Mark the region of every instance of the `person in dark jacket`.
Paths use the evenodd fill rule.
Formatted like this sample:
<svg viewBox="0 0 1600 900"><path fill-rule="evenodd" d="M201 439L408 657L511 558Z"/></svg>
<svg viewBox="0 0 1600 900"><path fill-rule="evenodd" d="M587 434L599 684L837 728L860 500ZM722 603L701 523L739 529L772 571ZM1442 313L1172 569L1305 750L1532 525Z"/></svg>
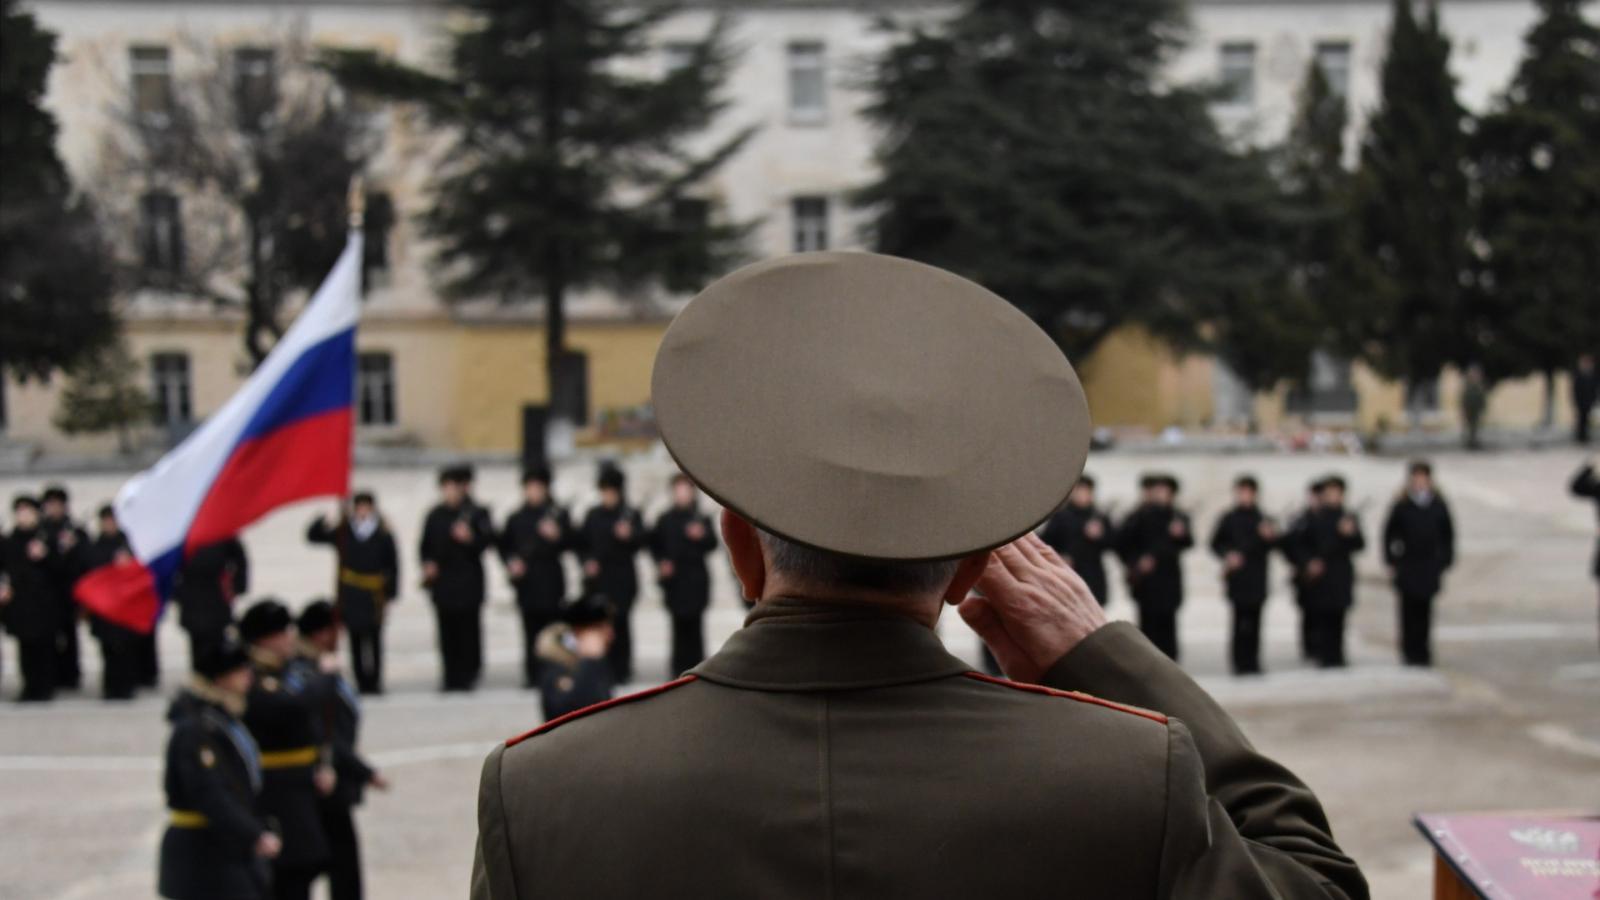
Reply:
<svg viewBox="0 0 1600 900"><path fill-rule="evenodd" d="M173 597L180 610L180 625L189 635L192 661L198 659L224 640L228 627L233 624L233 602L249 590L249 563L244 547L236 537L198 547L186 560L175 581Z"/></svg>
<svg viewBox="0 0 1600 900"><path fill-rule="evenodd" d="M1590 424L1594 409L1600 397L1600 372L1597 371L1595 354L1587 353L1579 356L1572 377L1572 401L1574 412L1575 438L1578 443L1588 445L1590 438Z"/></svg>
<svg viewBox="0 0 1600 900"><path fill-rule="evenodd" d="M1223 566L1226 597L1233 610L1232 632L1230 645L1232 669L1235 675L1261 674L1260 649L1262 611L1268 596L1268 572L1270 555L1279 538L1276 523L1262 513L1258 505L1259 485L1254 477L1246 475L1234 480L1234 506L1217 521L1209 546Z"/></svg>
<svg viewBox="0 0 1600 900"><path fill-rule="evenodd" d="M47 702L53 698L56 686L57 643L59 621L51 573L51 549L40 523L39 504L33 497L24 495L15 498L12 505L13 526L0 545L0 565L5 577L3 593L6 627L17 643L22 686L18 700L24 702Z"/></svg>
<svg viewBox="0 0 1600 900"><path fill-rule="evenodd" d="M1391 507L1384 528L1383 546L1385 562L1390 567L1398 598L1400 649L1403 662L1411 666L1430 666L1432 661L1431 628L1434 601L1441 588L1443 574L1454 562L1454 528L1449 506L1435 488L1431 464L1421 460L1410 463L1406 488Z"/></svg>
<svg viewBox="0 0 1600 900"><path fill-rule="evenodd" d="M500 536L498 549L515 592L523 629L524 687L538 688L541 662L536 649L538 634L558 617L566 592L566 578L562 562L562 556L574 546L575 535L568 512L550 497L551 473L547 467L530 468L523 476L524 503L508 517Z"/></svg>
<svg viewBox="0 0 1600 900"><path fill-rule="evenodd" d="M257 804L263 781L258 745L240 720L254 677L246 649L227 640L196 662L190 683L175 698L167 714L173 729L166 748L164 785L170 820L160 845L158 894L171 900L262 900L270 896L268 864L282 850L282 841L269 827Z"/></svg>
<svg viewBox="0 0 1600 900"><path fill-rule="evenodd" d="M308 603L296 620L300 656L322 677L316 695L329 744L336 781L333 792L321 799L319 809L329 845L330 858L327 870L331 900L360 900L363 894L360 848L354 820L354 807L360 804L368 787L387 791L388 780L361 756L357 748L361 713L360 699L340 672L337 659L340 624L333 606L323 599Z"/></svg>
<svg viewBox="0 0 1600 900"><path fill-rule="evenodd" d="M1314 619L1307 611L1306 599L1308 582L1304 577L1304 559L1301 552L1305 545L1303 536L1318 505L1317 489L1321 479L1308 485L1303 507L1300 512L1292 517L1277 546L1291 570L1289 581L1295 605L1299 613L1299 648L1302 661L1314 660L1312 649L1314 642L1313 629Z"/></svg>
<svg viewBox="0 0 1600 900"><path fill-rule="evenodd" d="M1570 484L1570 491L1575 496L1592 499L1595 503L1597 513L1600 513L1600 473L1595 460L1589 460L1576 474ZM1595 578L1600 579L1600 539L1597 539L1596 549L1593 557L1592 572Z"/></svg>
<svg viewBox="0 0 1600 900"><path fill-rule="evenodd" d="M481 611L486 598L482 555L494 542L494 531L487 511L477 505L469 495L474 474L469 466L452 466L441 471L439 478L440 502L429 511L424 521L420 546L424 584L429 590L436 614L442 665L442 688L446 691L470 691L475 687L483 668Z"/></svg>
<svg viewBox="0 0 1600 900"><path fill-rule="evenodd" d="M658 579L672 622L671 676L676 677L704 660L704 614L710 603L710 577L705 558L717 549L719 542L711 519L698 508L699 491L689 477L679 472L671 481L672 506L657 519L649 535L650 551L657 565Z"/></svg>
<svg viewBox="0 0 1600 900"><path fill-rule="evenodd" d="M261 750L262 782L260 807L264 815L277 822L284 847L273 863L272 890L276 900L307 900L312 883L329 862L329 843L318 806L337 786L318 701L320 674L297 655L290 611L280 602L266 598L252 605L241 618L237 630L247 644L256 675L242 719Z"/></svg>
<svg viewBox="0 0 1600 900"><path fill-rule="evenodd" d="M613 626L614 608L603 596L586 594L562 608L558 622L545 629L538 638L538 649L545 664L541 671L541 699L545 721L549 721L610 699L615 689L615 683L607 655L615 634Z"/></svg>
<svg viewBox="0 0 1600 900"><path fill-rule="evenodd" d="M382 693L382 630L388 605L397 597L400 575L396 541L386 522L381 517L372 494L358 491L351 499L348 512L333 524L325 515L312 522L307 531L309 543L333 546L337 557L336 609L342 625L348 633L352 662L358 687L363 694Z"/></svg>
<svg viewBox="0 0 1600 900"><path fill-rule="evenodd" d="M1133 600L1138 607L1140 628L1153 644L1175 661L1179 658L1177 614L1185 596L1180 557L1194 542L1188 516L1174 508L1173 502L1179 488L1176 477L1165 474L1147 474L1141 478L1141 503L1121 523L1112 542L1125 567Z"/></svg>
<svg viewBox="0 0 1600 900"><path fill-rule="evenodd" d="M106 700L128 700L134 697L140 678L140 655L144 635L97 615L90 614L90 630L100 645L102 657L102 693ZM131 559L131 553L126 537L121 531L112 508L104 505L98 512L98 534L85 550L85 571Z"/></svg>
<svg viewBox="0 0 1600 900"><path fill-rule="evenodd" d="M1104 565L1104 554L1111 548L1112 528L1109 517L1095 506L1096 483L1091 476L1083 474L1073 488L1067 503L1048 520L1040 537L1061 555L1064 561L1078 572L1102 607L1108 602L1108 581Z"/></svg>
<svg viewBox="0 0 1600 900"><path fill-rule="evenodd" d="M1303 526L1292 538L1298 543L1294 554L1301 563L1300 570L1305 592L1306 614L1309 620L1312 657L1324 669L1346 666L1344 647L1346 617L1354 602L1355 579L1352 558L1366 546L1357 517L1343 507L1347 483L1339 476L1328 476L1317 483L1318 508L1307 513Z"/></svg>
<svg viewBox="0 0 1600 900"><path fill-rule="evenodd" d="M56 663L57 688L76 690L81 686L82 674L79 632L79 609L73 595L73 589L77 581L88 569L85 563L85 554L89 541L85 530L71 519L68 493L61 485L49 485L41 493L41 530L51 551L49 558L50 580L57 614Z"/></svg>
<svg viewBox="0 0 1600 900"><path fill-rule="evenodd" d="M638 587L635 558L647 537L639 513L627 505L624 498L625 478L620 470L609 464L601 467L598 484L601 502L587 513L579 535L586 591L604 596L613 605L615 637L608 656L616 683L625 683L632 679L633 667L630 618Z"/></svg>

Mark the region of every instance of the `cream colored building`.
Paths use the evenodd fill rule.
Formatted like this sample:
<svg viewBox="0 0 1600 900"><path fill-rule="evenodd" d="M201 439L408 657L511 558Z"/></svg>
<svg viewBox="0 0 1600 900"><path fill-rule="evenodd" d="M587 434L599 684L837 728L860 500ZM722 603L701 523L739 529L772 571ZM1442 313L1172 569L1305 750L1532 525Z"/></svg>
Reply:
<svg viewBox="0 0 1600 900"><path fill-rule="evenodd" d="M859 219L845 201L848 193L871 178L873 134L860 115L855 73L887 40L873 23L884 12L924 19L942 15L940 4L772 0L725 6L741 56L725 90L731 102L717 132L758 125L756 137L705 186L706 197L734 220L759 220L752 256L858 246ZM537 302L513 309L451 309L440 303L430 276L431 255L410 217L425 204L427 142L413 115L398 111L388 117L385 149L370 173L392 196L401 215L386 244L388 264L371 283L358 347L363 355L358 396L362 443L490 452L516 449L522 407L545 399L543 344ZM28 5L58 37L64 58L53 74L47 101L62 122L61 153L81 184L95 185L108 99L146 79L182 75L196 39L242 49L265 44L294 28L314 42L375 49L421 65L440 58L448 14L435 5L394 0L302 0L280 3L124 0L36 0ZM1217 116L1242 141L1273 141L1284 131L1305 66L1315 56L1347 93L1357 119L1375 104L1389 0L1196 0L1192 42L1172 67L1175 80L1221 79L1234 85L1234 101L1218 105ZM1206 357L1179 358L1134 330L1116 334L1082 366L1098 423L1135 428L1219 426L1242 421L1250 410L1267 427L1291 427L1302 418L1284 391L1253 399L1239 390L1224 369ZM238 317L172 297L145 293L125 303L128 340L167 423L146 436L152 442L168 440L219 406L247 372ZM571 307L570 345L588 355L589 405L593 415L647 405L649 371L657 341L680 297L595 295L578 296ZM1535 8L1517 0L1445 0L1442 16L1457 45L1454 64L1465 104L1481 109L1510 79ZM113 438L67 438L50 424L60 385L17 384L4 383L0 439L29 451L93 454L111 450ZM1366 428L1404 421L1399 387L1323 362L1324 387L1353 400L1321 418ZM1518 383L1497 388L1490 409L1494 424L1532 426L1540 414L1539 385ZM694 4L661 26L658 56L637 64L668 67L676 45L706 33L714 8ZM1454 421L1456 377L1447 373L1426 423L1445 428Z"/></svg>

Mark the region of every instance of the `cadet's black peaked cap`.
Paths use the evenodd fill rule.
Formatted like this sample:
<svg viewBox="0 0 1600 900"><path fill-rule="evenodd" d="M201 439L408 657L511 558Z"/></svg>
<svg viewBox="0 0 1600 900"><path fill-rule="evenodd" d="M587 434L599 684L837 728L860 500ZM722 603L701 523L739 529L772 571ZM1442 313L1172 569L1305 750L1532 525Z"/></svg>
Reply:
<svg viewBox="0 0 1600 900"><path fill-rule="evenodd" d="M1009 303L973 282L936 267L862 251L797 254L743 268L711 284L680 312L663 338L653 371L652 396L661 437L680 466L713 498L773 534L816 548L867 559L906 561L951 558L998 546L1025 534L1059 507L1082 471L1092 434L1086 398L1071 365L1047 335Z"/></svg>
<svg viewBox="0 0 1600 900"><path fill-rule="evenodd" d="M296 621L296 629L302 635L311 635L334 625L336 621L336 612L331 603L323 599L317 599L309 603L303 608Z"/></svg>
<svg viewBox="0 0 1600 900"><path fill-rule="evenodd" d="M254 643L262 638L286 631L290 628L293 620L290 610L282 603L273 599L264 599L257 602L247 609L238 622L238 631L241 639L248 643Z"/></svg>
<svg viewBox="0 0 1600 900"><path fill-rule="evenodd" d="M226 639L222 644L203 650L192 662L192 668L195 673L209 680L214 680L226 674L249 666L250 660L244 647L236 641Z"/></svg>

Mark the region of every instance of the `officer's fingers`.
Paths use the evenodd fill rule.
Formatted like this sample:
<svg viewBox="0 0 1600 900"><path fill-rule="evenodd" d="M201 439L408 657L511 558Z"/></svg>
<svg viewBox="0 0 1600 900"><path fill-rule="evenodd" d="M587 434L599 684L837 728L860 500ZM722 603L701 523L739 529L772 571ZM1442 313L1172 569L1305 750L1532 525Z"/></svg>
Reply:
<svg viewBox="0 0 1600 900"><path fill-rule="evenodd" d="M997 661L1008 671L1020 661L1024 661L1026 657L1006 629L1004 620L995 610L992 603L985 597L969 597L957 606L957 611L995 656Z"/></svg>
<svg viewBox="0 0 1600 900"><path fill-rule="evenodd" d="M1021 587L1019 580L1003 560L1007 549L1003 547L991 553L983 572L974 585L983 596L1003 602L1005 598L1014 597Z"/></svg>

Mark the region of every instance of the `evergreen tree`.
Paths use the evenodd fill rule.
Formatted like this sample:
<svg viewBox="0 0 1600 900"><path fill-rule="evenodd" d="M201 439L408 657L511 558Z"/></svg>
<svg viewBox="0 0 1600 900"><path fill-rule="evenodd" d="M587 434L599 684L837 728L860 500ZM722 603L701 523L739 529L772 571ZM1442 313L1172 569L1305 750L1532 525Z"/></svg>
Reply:
<svg viewBox="0 0 1600 900"><path fill-rule="evenodd" d="M934 25L905 25L867 78L875 97L865 112L884 134L876 155L881 177L856 198L870 212L869 235L878 250L949 268L988 286L1032 317L1074 357L1086 354L1123 324L1141 324L1180 348L1245 348L1250 339L1227 314L1282 274L1281 226L1272 178L1258 155L1233 153L1212 121L1209 90L1168 84L1163 74L1186 29L1181 0L970 0L954 17Z"/></svg>
<svg viewBox="0 0 1600 900"><path fill-rule="evenodd" d="M58 400L58 408L52 420L56 427L67 434L116 432L120 453L127 454L133 450L132 429L150 421L152 406L151 398L132 380L139 367L121 340L115 340L103 350L90 356L70 372Z"/></svg>
<svg viewBox="0 0 1600 900"><path fill-rule="evenodd" d="M1402 380L1412 389L1437 376L1447 363L1470 364L1465 334L1465 280L1470 277L1469 232L1472 221L1466 170L1466 113L1455 98L1455 83L1447 68L1451 44L1440 28L1436 3L1429 2L1420 22L1412 10L1413 0L1395 0L1386 56L1381 70L1381 103L1368 122L1353 188L1353 222L1355 251L1342 268L1343 292L1335 318L1344 350L1385 376Z"/></svg>
<svg viewBox="0 0 1600 900"><path fill-rule="evenodd" d="M1479 192L1478 223L1483 251L1471 324L1472 345L1492 378L1543 373L1546 381L1545 422L1552 418L1554 373L1572 364L1577 354L1600 347L1600 28L1584 19L1582 0L1537 0L1542 16L1526 36L1526 54L1507 92L1480 124L1473 141Z"/></svg>
<svg viewBox="0 0 1600 900"><path fill-rule="evenodd" d="M670 5L625 3L620 0L473 0L463 6L472 23L454 31L444 73L425 72L362 51L336 54L329 63L345 84L389 99L420 104L452 140L438 161L429 207L421 217L426 232L438 241L444 290L453 299L495 298L507 304L543 299L552 413L569 421L582 415L565 365L565 300L572 291L601 284L626 290L655 284L678 290L698 285L732 264L748 228L720 221L692 194L752 133L744 130L702 151L689 146L724 109L718 92L732 59L721 24L685 51L671 71L651 77L652 32L675 11Z"/></svg>
<svg viewBox="0 0 1600 900"><path fill-rule="evenodd" d="M31 14L20 11L15 0L0 0L0 199L0 368L21 377L47 377L52 370L75 364L104 346L114 335L115 324L111 308L114 272L95 217L86 201L73 195L69 177L55 151L57 124L41 103L56 55L54 35L39 28Z"/></svg>

